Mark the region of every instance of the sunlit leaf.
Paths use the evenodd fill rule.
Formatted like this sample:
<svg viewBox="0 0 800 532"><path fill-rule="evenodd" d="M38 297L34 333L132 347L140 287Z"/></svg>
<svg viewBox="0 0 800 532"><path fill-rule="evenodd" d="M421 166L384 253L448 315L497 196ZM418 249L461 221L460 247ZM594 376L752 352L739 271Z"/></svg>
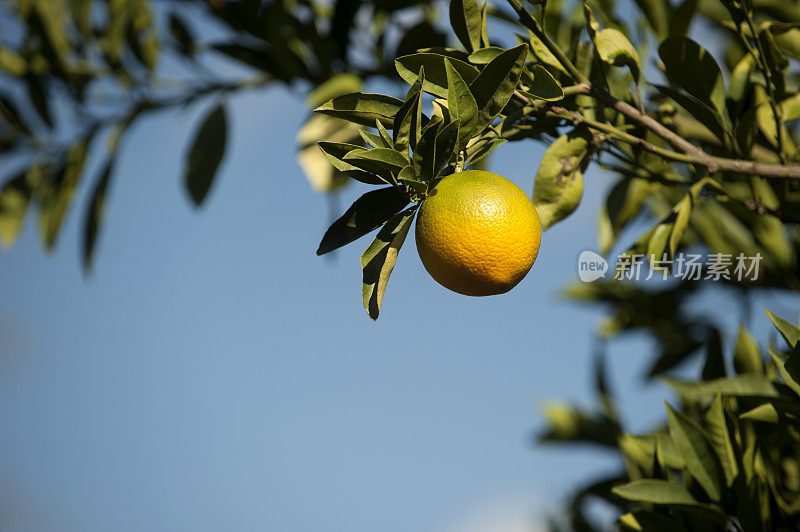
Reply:
<svg viewBox="0 0 800 532"><path fill-rule="evenodd" d="M418 206L414 205L392 217L381 229L371 244L361 256L361 266L363 271L362 295L364 306L372 320L376 320L378 318L389 277L394 268L399 251L404 242L409 230Z"/></svg>
<svg viewBox="0 0 800 532"><path fill-rule="evenodd" d="M535 180L533 200L538 212L543 228L546 229L570 214L575 210L580 202L583 190L583 173L590 159L590 144L588 134L575 130L560 137L547 148L540 164Z"/></svg>
<svg viewBox="0 0 800 532"><path fill-rule="evenodd" d="M635 80L639 81L640 73L640 61L638 53L626 36L616 29L610 28L606 28L596 33L594 40L599 58L606 63L616 66L627 66L631 71Z"/></svg>

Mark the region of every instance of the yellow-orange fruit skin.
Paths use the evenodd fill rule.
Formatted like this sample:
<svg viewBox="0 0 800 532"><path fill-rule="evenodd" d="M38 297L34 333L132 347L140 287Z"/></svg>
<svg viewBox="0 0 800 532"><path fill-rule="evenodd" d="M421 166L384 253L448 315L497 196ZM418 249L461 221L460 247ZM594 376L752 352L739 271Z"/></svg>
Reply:
<svg viewBox="0 0 800 532"><path fill-rule="evenodd" d="M505 293L518 284L529 271L537 258L541 239L541 225L535 207L527 196L517 185L498 175L486 171L470 170L449 175L436 184L422 204L416 222L416 245L424 267L435 280L448 289L464 295L483 296Z"/></svg>

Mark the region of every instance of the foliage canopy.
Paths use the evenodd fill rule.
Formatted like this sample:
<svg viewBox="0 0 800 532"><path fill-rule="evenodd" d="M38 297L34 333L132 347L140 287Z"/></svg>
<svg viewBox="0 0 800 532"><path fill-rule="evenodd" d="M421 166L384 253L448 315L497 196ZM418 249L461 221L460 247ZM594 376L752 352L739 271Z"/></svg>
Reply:
<svg viewBox="0 0 800 532"><path fill-rule="evenodd" d="M224 160L227 126L225 99L278 82L306 90L312 114L298 134L298 160L316 191L333 191L352 180L371 187L327 230L316 252L325 254L379 229L362 256L364 306L372 319L377 319L393 266L419 205L438 178L468 168L480 168L508 142L542 142L548 144L533 183L533 197L545 228L561 222L580 206L584 173L592 163L614 179L598 218L598 248L668 260L682 251L762 257L758 277L739 279L723 275L717 282L737 298L742 323L749 321L750 296L765 290L796 291L800 285L800 131L800 3L796 0L639 0L619 5L613 0L480 3L474 0L453 0L447 5L410 0L238 0L167 0L157 3L144 0L19 0L0 4L4 21L0 44L0 158L13 168L0 189L0 244L12 245L30 211L34 210L44 247L54 248L78 187L88 180L92 191L83 211L84 268L90 269L118 153L129 127L152 113L211 101L187 147L183 178L189 200L199 207L212 191L215 174ZM583 502L597 497L618 508L622 530L797 530L800 524L800 330L794 322L766 312L782 339L762 349L744 324L732 339L714 317L697 315L689 310L709 289L704 279L680 279L659 287L607 281L568 288L569 298L607 306L609 318L598 333L603 339L638 330L655 341L648 378L663 378L679 399L666 404L666 421L647 434L626 434L598 355L596 377L598 406L593 412L562 405L548 409L545 442L588 442L618 452L624 469L577 491L567 508L568 523L554 522L553 528L598 529ZM669 374L692 357L705 357L697 380L677 380ZM187 67L177 82L163 83L158 64L171 61ZM219 77L209 65L221 60L238 65L242 78ZM363 88L377 78L391 84L393 94L369 93ZM97 175L84 176L93 157L102 159Z"/></svg>

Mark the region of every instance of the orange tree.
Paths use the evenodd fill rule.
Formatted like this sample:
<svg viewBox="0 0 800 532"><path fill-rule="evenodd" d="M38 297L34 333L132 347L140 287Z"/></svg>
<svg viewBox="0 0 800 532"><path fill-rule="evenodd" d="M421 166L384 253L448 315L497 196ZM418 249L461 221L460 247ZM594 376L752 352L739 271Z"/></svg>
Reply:
<svg viewBox="0 0 800 532"><path fill-rule="evenodd" d="M568 288L570 298L608 307L608 319L598 333L606 338L638 330L655 340L647 379L662 378L677 395L662 425L643 435L626 432L604 377L602 358L597 358L597 407L590 411L564 406L547 410L546 442L588 442L617 452L623 465L618 473L577 490L556 529L595 530L600 526L585 510L585 500L600 497L618 510L618 525L625 530L798 530L800 523L800 331L793 318L767 314L778 334L762 347L744 325L731 337L715 319L695 316L690 309L713 280L736 296L744 322L753 296L764 290L796 291L800 284L797 256L800 245L799 87L800 5L796 0L641 0L617 6L614 0L477 3L473 0L454 0L448 5L407 0L268 1L22 0L3 2L0 68L5 72L0 97L0 158L16 165L0 191L0 237L4 246L12 244L29 210L35 209L44 246L52 248L76 188L86 181L93 191L84 210L84 265L89 269L117 153L128 126L150 114L212 98L218 102L190 138L183 177L189 197L197 206L205 199L224 151L226 133L225 98L275 82L303 88L315 112L298 134L298 160L315 189L330 192L352 180L376 187L359 198L325 234L317 253L332 251L378 229L362 258L364 305L371 318L377 319L392 268L417 210L444 177L480 167L505 142L546 142L533 187L533 201L545 230L579 208L584 170L593 163L615 179L598 217L598 246L603 253L622 247L614 278ZM220 79L205 63L211 54L250 67L252 76ZM166 54L182 59L189 73L170 85L160 82L157 64ZM676 278L657 287L629 281L643 258L650 269ZM83 177L89 146L105 137L107 148L99 175ZM705 357L701 373L691 381L668 376L675 368L692 357ZM394 95L362 92L363 82L376 78L392 82ZM682 255L689 252L708 258L696 275L685 275ZM635 219L651 227L628 242L623 233ZM754 259L742 276L737 257ZM96 100L107 97L117 103L101 109ZM53 104L73 109L68 119Z"/></svg>

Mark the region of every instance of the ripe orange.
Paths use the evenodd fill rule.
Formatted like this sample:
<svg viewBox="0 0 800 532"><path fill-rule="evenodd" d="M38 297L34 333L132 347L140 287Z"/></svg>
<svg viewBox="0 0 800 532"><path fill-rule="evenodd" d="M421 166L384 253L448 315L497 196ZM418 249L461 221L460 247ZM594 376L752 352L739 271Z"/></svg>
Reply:
<svg viewBox="0 0 800 532"><path fill-rule="evenodd" d="M531 268L537 256L541 238L541 225L535 207L525 193L512 182L498 175L485 171L471 170L456 173L446 177L436 184L422 204L416 224L416 242L419 255L426 269L437 282L449 289L465 295L482 296L505 293L521 281Z"/></svg>

